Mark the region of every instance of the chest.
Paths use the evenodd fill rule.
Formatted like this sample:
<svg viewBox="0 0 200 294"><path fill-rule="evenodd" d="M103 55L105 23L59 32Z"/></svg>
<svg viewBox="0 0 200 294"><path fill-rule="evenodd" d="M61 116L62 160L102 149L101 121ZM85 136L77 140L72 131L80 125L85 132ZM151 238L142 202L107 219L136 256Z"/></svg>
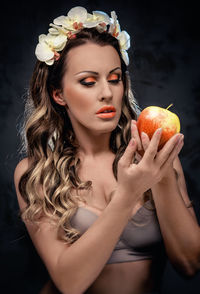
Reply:
<svg viewBox="0 0 200 294"><path fill-rule="evenodd" d="M100 162L96 163L96 165L89 162L84 162L84 164L81 164L78 173L79 178L83 181L92 181L92 185L91 189L87 190L79 190L78 194L83 201L78 201L78 206L84 206L97 215L100 215L107 206L111 200L114 195L114 193L117 188L117 181L114 176L112 166L112 160L105 162ZM144 202L142 195L135 206L134 204L132 211L132 215L135 214L138 209L140 209Z"/></svg>
<svg viewBox="0 0 200 294"><path fill-rule="evenodd" d="M80 190L79 195L86 201L87 205L94 209L94 212L99 212L103 211L108 204L112 198L113 193L117 187L117 182L114 176L112 169L112 163L108 164L102 164L92 165L86 162L86 163L79 168L78 174L79 178L83 181L92 181L92 188L89 190Z"/></svg>

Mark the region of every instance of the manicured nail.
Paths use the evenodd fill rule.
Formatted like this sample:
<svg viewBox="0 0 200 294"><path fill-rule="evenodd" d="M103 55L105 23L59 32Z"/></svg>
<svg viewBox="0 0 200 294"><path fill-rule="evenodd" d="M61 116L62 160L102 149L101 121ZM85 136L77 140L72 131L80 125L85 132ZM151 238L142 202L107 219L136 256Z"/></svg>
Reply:
<svg viewBox="0 0 200 294"><path fill-rule="evenodd" d="M184 135L179 135L177 140L177 144L181 143L183 141L184 137Z"/></svg>
<svg viewBox="0 0 200 294"><path fill-rule="evenodd" d="M146 138L147 134L145 132L141 132L141 136L144 138Z"/></svg>
<svg viewBox="0 0 200 294"><path fill-rule="evenodd" d="M183 139L181 139L176 145L176 146L178 153L179 154L182 149L182 148L184 145Z"/></svg>
<svg viewBox="0 0 200 294"><path fill-rule="evenodd" d="M162 132L162 128L158 128L157 131L158 134L161 134Z"/></svg>
<svg viewBox="0 0 200 294"><path fill-rule="evenodd" d="M135 142L134 138L132 138L130 142L130 145L133 146L134 146Z"/></svg>

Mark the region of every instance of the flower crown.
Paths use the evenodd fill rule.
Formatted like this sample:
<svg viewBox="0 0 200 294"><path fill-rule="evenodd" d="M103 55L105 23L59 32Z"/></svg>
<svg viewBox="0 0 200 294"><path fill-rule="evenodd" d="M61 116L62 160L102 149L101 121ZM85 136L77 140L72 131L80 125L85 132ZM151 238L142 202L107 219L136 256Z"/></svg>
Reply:
<svg viewBox="0 0 200 294"><path fill-rule="evenodd" d="M96 28L100 33L106 31L116 38L119 42L121 54L124 61L128 66L129 62L129 58L126 50L128 50L130 46L130 38L129 34L125 30L121 31L119 23L115 11L111 11L111 18L105 13L101 11L95 11L91 14L87 13L87 10L82 7L78 6L73 8L68 12L67 16L61 16L56 18L50 25L49 33L46 35L42 33L39 37L39 42L36 47L35 53L38 60L44 62L48 65L52 65L54 61L59 59L60 55L59 52L63 50L66 44L68 39L75 38L77 33L86 28Z"/></svg>

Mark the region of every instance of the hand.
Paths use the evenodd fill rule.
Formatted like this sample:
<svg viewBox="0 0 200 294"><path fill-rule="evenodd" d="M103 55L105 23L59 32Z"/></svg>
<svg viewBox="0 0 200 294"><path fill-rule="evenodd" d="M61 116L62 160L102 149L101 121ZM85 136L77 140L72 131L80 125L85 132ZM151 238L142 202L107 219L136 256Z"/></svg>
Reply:
<svg viewBox="0 0 200 294"><path fill-rule="evenodd" d="M135 139L137 143L137 150L135 154L135 157L137 161L140 161L142 157L144 154L144 150L141 139L140 138L139 132L138 131L137 124L136 120L132 120L131 123L131 137Z"/></svg>
<svg viewBox="0 0 200 294"><path fill-rule="evenodd" d="M139 134L137 127L136 121L133 120L131 130L132 136L137 142L137 143L140 147L140 149L137 149L140 151L140 155L142 151L145 152L148 147L150 140L147 134L146 133L142 133L141 140ZM173 174L174 174L173 162L180 152L184 144L184 138L183 134L177 134L173 136L179 136L180 138L180 143L177 149L176 148L176 153L172 162L170 160L169 165L166 165L165 171L165 173L163 169L163 178L160 180L163 181L167 181L165 180ZM167 144L166 142L165 146ZM167 148L166 146L165 148Z"/></svg>
<svg viewBox="0 0 200 294"><path fill-rule="evenodd" d="M139 132L137 127L137 123L136 120L132 120L131 123L131 136L136 140L137 144L136 158L140 158L138 159L140 160L148 146L150 142L150 140L147 134L145 133L144 132L142 138L140 138ZM183 146L181 146L179 152L180 152ZM183 136L182 134L179 135ZM184 146L184 143L183 144Z"/></svg>
<svg viewBox="0 0 200 294"><path fill-rule="evenodd" d="M133 161L135 154L138 149L138 141L132 137L123 155L120 159L118 163L118 186L121 190L126 191L126 195L131 198L132 193L139 197L146 191L156 184L156 183L160 182L169 167L172 166L173 161L177 155L180 151L183 145L183 141L182 134L177 134L172 137L159 152L157 151L162 132L162 130L158 128L155 132L151 140L149 140L148 136L144 134L141 139L142 148L144 149L144 154L139 163L134 165Z"/></svg>

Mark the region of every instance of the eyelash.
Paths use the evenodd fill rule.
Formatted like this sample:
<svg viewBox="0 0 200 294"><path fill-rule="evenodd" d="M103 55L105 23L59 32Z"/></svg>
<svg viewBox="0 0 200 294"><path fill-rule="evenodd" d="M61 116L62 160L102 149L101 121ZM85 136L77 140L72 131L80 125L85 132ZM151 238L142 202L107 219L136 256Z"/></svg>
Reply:
<svg viewBox="0 0 200 294"><path fill-rule="evenodd" d="M94 85L96 83L94 82L85 82L85 79L87 78L85 78L81 80L80 83L85 86L88 87L90 87ZM118 76L118 79L109 80L107 81L114 84L118 84L121 80L119 73L117 76Z"/></svg>

